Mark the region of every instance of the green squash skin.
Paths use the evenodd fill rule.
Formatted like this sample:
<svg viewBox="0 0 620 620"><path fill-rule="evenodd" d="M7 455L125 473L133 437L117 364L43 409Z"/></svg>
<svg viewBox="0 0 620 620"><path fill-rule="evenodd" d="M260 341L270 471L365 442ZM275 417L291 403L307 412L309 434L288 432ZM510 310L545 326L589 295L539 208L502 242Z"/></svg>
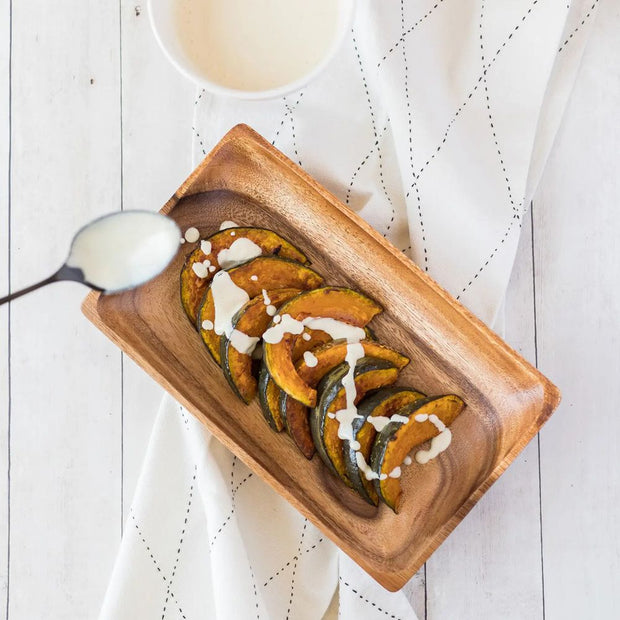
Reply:
<svg viewBox="0 0 620 620"><path fill-rule="evenodd" d="M387 448L390 441L394 440L397 431L403 426L403 422L391 421L376 437L374 442L370 460L370 465L373 471L380 473ZM418 414L427 405L435 401L450 397L457 398L464 405L462 399L453 395L442 395L428 397L418 400L404 407L397 412L400 415L410 418ZM397 513L397 507L387 498L383 494L379 479L374 479L373 482L375 489L381 500Z"/></svg>
<svg viewBox="0 0 620 620"><path fill-rule="evenodd" d="M343 480L347 486L352 486L350 481L336 470L326 449L323 438L325 423L329 407L342 389L342 382L349 369L348 363L342 362L322 378L317 388L318 396L317 406L310 410L309 422L316 449L320 457L334 475ZM364 373L376 370L395 368L393 364L377 358L364 357L357 361L354 375L356 378Z"/></svg>
<svg viewBox="0 0 620 620"><path fill-rule="evenodd" d="M368 417L372 416L377 407L390 398L398 394L402 394L407 393L411 395L411 403L425 397L424 395L410 388L404 387L386 387L375 391L370 394L361 401L358 406L358 417L352 422L353 435L356 439L358 433L366 423ZM372 505L378 505L368 492L366 485L371 485L374 481L367 481L364 474L360 469L357 463L356 456L356 451L351 446L349 440L344 440L344 444L343 448L348 476L355 489L363 499Z"/></svg>
<svg viewBox="0 0 620 620"><path fill-rule="evenodd" d="M260 368L258 382L258 395L261 411L265 419L274 432L279 432L283 429L278 429L278 428L266 397L266 391L268 383L271 378L266 366L263 361Z"/></svg>
<svg viewBox="0 0 620 620"><path fill-rule="evenodd" d="M228 360L229 340L225 334L223 334L220 341L221 368L226 379L236 396L246 404L250 404L240 393L230 373ZM235 314L231 322L233 329L235 328L242 315L243 308Z"/></svg>

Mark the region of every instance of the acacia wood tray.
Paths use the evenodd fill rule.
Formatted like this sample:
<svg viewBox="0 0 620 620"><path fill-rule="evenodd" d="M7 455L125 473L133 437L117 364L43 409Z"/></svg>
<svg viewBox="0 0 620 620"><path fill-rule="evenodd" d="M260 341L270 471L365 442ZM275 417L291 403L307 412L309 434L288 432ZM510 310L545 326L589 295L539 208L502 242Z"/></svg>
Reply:
<svg viewBox="0 0 620 620"><path fill-rule="evenodd" d="M376 509L363 502L330 474L317 456L307 462L285 433L275 434L267 425L256 402L247 407L233 395L218 366L214 363L182 310L179 295L179 274L183 261L194 245L182 244L175 260L162 275L135 291L108 296L90 292L82 305L85 315L192 413L237 456L283 496L383 586L394 591L406 583L540 429L560 401L558 389L379 234L297 166L247 126L238 125L229 132L160 210L174 218L182 230L195 225L204 238L218 229L220 221L233 220L236 224L272 228L301 248L328 283L353 287L375 298L386 310L370 324L380 340L413 359L397 383L414 387L427 394L456 393L466 401L467 408L452 425L453 440L448 450L424 467L414 463L402 472L403 498L398 516L384 505Z"/></svg>

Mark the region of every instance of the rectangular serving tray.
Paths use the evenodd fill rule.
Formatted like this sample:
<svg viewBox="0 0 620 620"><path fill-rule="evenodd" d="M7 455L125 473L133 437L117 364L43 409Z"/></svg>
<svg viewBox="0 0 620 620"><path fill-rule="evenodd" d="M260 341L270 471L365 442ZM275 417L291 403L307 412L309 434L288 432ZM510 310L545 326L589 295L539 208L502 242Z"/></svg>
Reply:
<svg viewBox="0 0 620 620"><path fill-rule="evenodd" d="M371 322L378 339L412 358L398 382L429 394L458 393L468 406L452 425L453 440L448 450L424 467L415 463L404 470L401 512L397 515L384 505L376 509L366 504L329 473L318 457L306 461L285 433L274 433L267 425L256 402L247 407L235 397L182 310L179 294L179 271L192 246L182 245L175 260L162 275L135 291L107 296L91 292L83 302L83 312L92 322L202 422L224 444L388 590L401 589L540 429L561 400L558 389L399 251L301 169L244 124L234 127L202 162L160 211L174 218L183 230L195 225L203 238L216 231L223 220L273 229L302 249L329 284L349 286L370 295L384 307L384 313Z"/></svg>

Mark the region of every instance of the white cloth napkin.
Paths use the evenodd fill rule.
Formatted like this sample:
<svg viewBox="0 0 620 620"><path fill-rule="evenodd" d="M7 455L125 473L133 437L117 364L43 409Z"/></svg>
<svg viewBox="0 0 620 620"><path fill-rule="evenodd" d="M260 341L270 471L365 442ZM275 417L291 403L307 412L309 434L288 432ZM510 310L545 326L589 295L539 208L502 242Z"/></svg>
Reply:
<svg viewBox="0 0 620 620"><path fill-rule="evenodd" d="M523 215L539 179L570 91L597 2L436 0L409 2L358 0L355 24L339 55L317 80L301 91L279 100L245 103L198 93L194 123L194 150L197 163L232 125L247 122L301 165L484 320L492 324L498 314L513 262ZM385 591L219 443L168 396L162 403L118 557L100 617L105 618L249 618L322 618L336 592L329 614L338 609L341 618L415 618L405 594Z"/></svg>

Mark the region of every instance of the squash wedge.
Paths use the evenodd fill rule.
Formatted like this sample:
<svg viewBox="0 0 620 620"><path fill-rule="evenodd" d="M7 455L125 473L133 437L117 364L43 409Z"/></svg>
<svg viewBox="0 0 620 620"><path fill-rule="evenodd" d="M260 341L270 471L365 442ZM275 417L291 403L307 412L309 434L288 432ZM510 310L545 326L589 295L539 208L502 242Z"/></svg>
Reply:
<svg viewBox="0 0 620 620"><path fill-rule="evenodd" d="M279 403L281 417L285 420L287 431L297 446L307 459L311 459L315 451L314 443L310 429L309 420L309 408L292 398L283 391L278 390L280 394ZM311 350L316 362L315 366L309 366L304 358L300 359L295 366L300 377L311 387L316 387L324 376L344 361L347 353L347 340L339 340L330 342ZM409 359L397 352L371 340L364 340L360 343L364 348L365 356L381 359L391 363L400 370L408 364Z"/></svg>
<svg viewBox="0 0 620 620"><path fill-rule="evenodd" d="M263 255L273 255L307 264L308 260L305 255L289 242L276 233L268 229L248 227L239 227L219 231L204 240L187 258L181 271L180 278L180 287L181 301L184 309L192 324L196 325L197 316L207 288L214 275L220 268L217 257L220 252L229 248L237 240L243 238L248 239L261 248ZM199 268L199 273L205 277L200 277L194 270L194 264L198 263L204 264ZM208 250L207 254L203 252L203 248ZM204 261L209 261L206 266ZM212 266L214 270L208 270Z"/></svg>
<svg viewBox="0 0 620 620"><path fill-rule="evenodd" d="M332 287L325 287L302 293L282 306L276 316L283 317L287 315L294 321L301 321L319 318L338 321L354 328L363 328L383 309L375 302L361 293L346 288ZM317 398L316 389L310 386L298 375L294 365L293 352L296 340L301 337L300 334L285 333L277 342L269 342L268 337L269 331L265 334L264 355L265 364L272 378L281 389L294 398L307 406L315 407ZM316 326L309 329L325 330Z"/></svg>
<svg viewBox="0 0 620 620"><path fill-rule="evenodd" d="M271 290L281 288L293 288L303 290L314 289L321 285L323 278L313 270L297 262L273 256L260 256L239 266L226 270L234 284L245 291L250 299L262 294L262 290ZM198 314L197 325L204 343L216 362L221 365L220 348L221 336L214 331L213 326L215 319L215 307L211 285L206 292L204 301ZM210 325L211 329L205 329L204 325Z"/></svg>
<svg viewBox="0 0 620 620"><path fill-rule="evenodd" d="M375 426L367 420L370 417L384 423L395 413L407 405L422 399L425 395L409 388L401 387L388 387L376 391L362 400L358 406L358 417L352 422L353 438L359 443L359 447L356 451L348 440L344 440L343 452L347 474L354 487L366 501L376 506L379 499L372 480L368 479L358 464L358 452L363 458L365 463L369 463L372 449L377 433Z"/></svg>
<svg viewBox="0 0 620 620"><path fill-rule="evenodd" d="M234 392L248 405L257 394L257 381L253 373L253 361L252 354L254 347L249 352L243 349L250 343L243 342L237 343L234 335L231 339L222 334L220 346L220 353L223 372ZM260 339L271 321L270 305L276 308L299 293L299 289L274 289L252 299L236 313L231 322L233 330L232 334L238 336L238 332L252 338ZM241 335L241 341L245 340Z"/></svg>
<svg viewBox="0 0 620 620"><path fill-rule="evenodd" d="M464 408L465 404L461 398L455 395L447 395L424 398L407 405L396 413L399 415L408 418L408 422L392 421L376 436L370 459L371 468L379 477L373 481L380 499L397 513L402 493L399 476L401 466L405 458L413 448L439 435L440 431L429 418L434 415L447 429Z"/></svg>
<svg viewBox="0 0 620 620"><path fill-rule="evenodd" d="M279 401L282 391L271 378L264 362L260 370L259 384L259 399L263 415L273 429L279 432L283 430L285 426L285 411L282 411L279 406ZM308 339L302 337L296 340L293 350L293 360L296 361L302 357L305 352L329 341L330 337L327 333L317 330L313 330ZM315 451L312 443L312 453Z"/></svg>
<svg viewBox="0 0 620 620"><path fill-rule="evenodd" d="M347 474L343 451L343 440L339 435L340 422L336 418L331 416L346 406L346 395L343 381L349 370L349 363L343 362L322 378L319 384L318 389L320 396L316 407L311 410L309 421L312 435L318 454L327 466L350 487L354 488ZM370 357L363 357L357 362L354 373L354 379L356 390L355 403L359 402L368 391L394 383L398 377L399 369L388 361Z"/></svg>

